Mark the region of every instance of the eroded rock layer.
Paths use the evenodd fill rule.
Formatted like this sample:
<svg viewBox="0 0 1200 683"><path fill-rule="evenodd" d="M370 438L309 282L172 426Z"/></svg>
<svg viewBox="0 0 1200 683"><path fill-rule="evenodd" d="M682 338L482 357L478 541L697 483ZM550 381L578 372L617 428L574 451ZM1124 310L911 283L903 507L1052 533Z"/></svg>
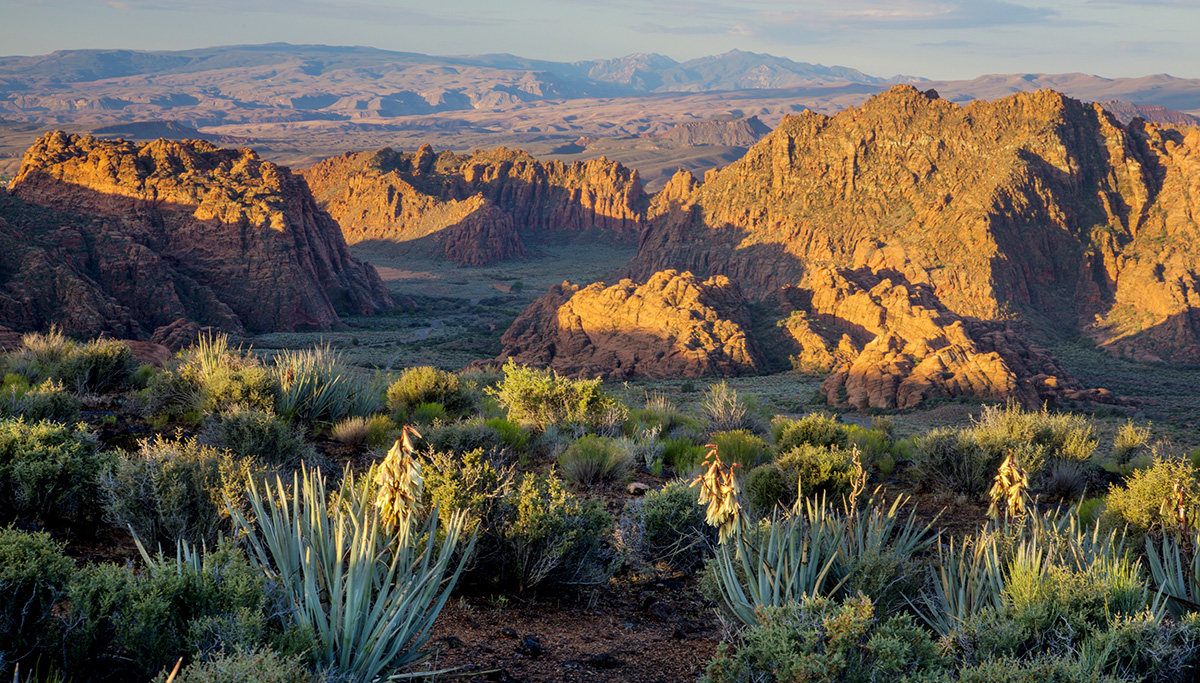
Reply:
<svg viewBox="0 0 1200 683"><path fill-rule="evenodd" d="M1200 354L1200 129L1162 127L1135 120L1126 127L1102 109L1047 90L963 106L899 85L862 105L831 117L810 113L790 117L739 161L699 182L686 176L674 179L654 201L656 218L644 233L638 255L623 274L640 281L665 268L729 276L753 300L766 300L788 285L809 286L813 272L823 266L896 272L908 283L927 286L950 313L983 321L1020 317L1048 332L1083 332L1114 352L1146 359L1196 363Z"/></svg>
<svg viewBox="0 0 1200 683"><path fill-rule="evenodd" d="M349 244L372 240L399 245L434 239L444 257L465 265L480 265L525 254L521 236L542 233L577 233L596 229L635 239L643 227L648 201L636 172L604 159L568 164L538 161L524 152L501 149L461 156L450 152L436 153L427 144L412 154L385 149L369 153L349 153L325 160L305 171L305 176L317 199L339 223Z"/></svg>
<svg viewBox="0 0 1200 683"><path fill-rule="evenodd" d="M552 288L521 314L502 338L505 350L498 362L511 358L525 364L551 368L563 375L622 379L634 376L667 377L731 376L756 372L759 365L758 350L748 333L749 319L744 300L736 285L722 275L703 281L688 272L667 271L656 274L641 286L626 279L610 286L598 282L583 288L565 282Z"/></svg>
<svg viewBox="0 0 1200 683"><path fill-rule="evenodd" d="M303 180L286 169L261 160L250 150L223 150L204 142L159 140L145 145L58 133L47 134L28 150L10 193L0 204L0 322L20 330L43 329L53 323L77 335L110 334L131 339L168 338L187 327L212 326L236 333L328 329L341 325L339 315L372 314L392 305L374 268L351 258L337 225L317 207Z"/></svg>

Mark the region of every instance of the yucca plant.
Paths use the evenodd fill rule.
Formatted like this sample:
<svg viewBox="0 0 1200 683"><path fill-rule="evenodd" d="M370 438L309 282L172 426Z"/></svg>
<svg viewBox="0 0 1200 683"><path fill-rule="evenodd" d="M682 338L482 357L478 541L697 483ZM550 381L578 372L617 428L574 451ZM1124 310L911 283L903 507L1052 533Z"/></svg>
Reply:
<svg viewBox="0 0 1200 683"><path fill-rule="evenodd" d="M959 630L970 617L989 607L1001 611L1005 608L1003 567L994 535L985 533L973 538L953 539L938 547L938 562L933 572L930 591L923 592L920 598L922 605L912 604L916 611L938 635L947 636Z"/></svg>
<svg viewBox="0 0 1200 683"><path fill-rule="evenodd" d="M337 495L331 500L323 477L317 469L305 469L303 475L295 472L290 487L279 479L262 489L251 479L248 496L253 515L251 519L230 505L231 512L258 566L282 586L289 600L295 625L313 631L319 646L314 655L320 665L354 681L370 682L395 670L422 661L431 626L449 596L474 546L474 537L467 543L454 572L446 576L466 520L461 511L442 520L436 508L421 522L414 513L405 515L393 534L385 530L373 498L375 470L357 481L348 471Z"/></svg>
<svg viewBox="0 0 1200 683"><path fill-rule="evenodd" d="M837 593L845 579L835 582L831 575L837 562L844 528L838 517L824 501L810 502L807 511L802 514L795 510L788 514L777 514L757 527L738 524L731 544L721 544L717 554L717 576L722 597L729 610L742 622L749 625L757 624L759 611L762 607L777 607L797 602L804 596L812 597Z"/></svg>
<svg viewBox="0 0 1200 683"><path fill-rule="evenodd" d="M1181 538L1167 533L1158 542L1148 536L1146 540L1146 556L1151 576L1160 593L1169 600L1167 608L1174 616L1179 617L1188 612L1200 611L1200 553L1196 552L1200 545L1200 530L1193 530Z"/></svg>
<svg viewBox="0 0 1200 683"><path fill-rule="evenodd" d="M360 381L346 373L339 354L326 345L303 350L284 350L274 357L273 373L280 387L277 412L286 419L333 423L350 414L363 414L379 407L380 400L372 394L372 383Z"/></svg>

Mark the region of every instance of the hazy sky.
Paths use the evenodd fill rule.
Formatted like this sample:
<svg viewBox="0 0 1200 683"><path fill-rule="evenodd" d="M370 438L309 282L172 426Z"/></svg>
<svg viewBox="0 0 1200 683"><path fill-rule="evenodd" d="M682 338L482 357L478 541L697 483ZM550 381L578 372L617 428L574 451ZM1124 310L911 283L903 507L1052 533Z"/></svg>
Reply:
<svg viewBox="0 0 1200 683"><path fill-rule="evenodd" d="M1181 77L1200 77L1200 0L489 0L154 0L0 0L0 55L27 55L74 48L180 49L235 44L277 42L364 45L386 49L437 54L501 52L560 61L615 57L637 52L657 52L681 60L738 49L775 54L800 61L849 66L876 75L910 74L932 78L968 78L986 73L1077 71L1112 77L1166 73Z"/></svg>

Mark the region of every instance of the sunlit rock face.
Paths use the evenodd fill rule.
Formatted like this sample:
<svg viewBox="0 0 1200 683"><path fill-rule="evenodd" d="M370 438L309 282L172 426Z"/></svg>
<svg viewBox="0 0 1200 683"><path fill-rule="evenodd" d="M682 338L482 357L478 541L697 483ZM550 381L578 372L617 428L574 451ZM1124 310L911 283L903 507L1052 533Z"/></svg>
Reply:
<svg viewBox="0 0 1200 683"><path fill-rule="evenodd" d="M318 202L340 223L348 243L368 242L422 248L464 265L480 265L525 255L524 239L599 231L620 239L635 240L644 226L648 201L636 171L604 159L566 164L555 161L541 162L523 152L503 148L466 155L434 151L427 144L411 154L385 149L369 153L349 153L322 161L304 172ZM419 243L433 241L432 248Z"/></svg>
<svg viewBox="0 0 1200 683"><path fill-rule="evenodd" d="M170 336L168 332L190 323L236 332L325 330L340 326L340 315L374 314L392 305L375 269L352 258L337 226L316 204L302 179L286 169L261 160L251 150L224 150L200 141L175 142L160 140L145 145L51 132L29 149L0 214L0 240L10 276L0 291L0 321L17 329L41 329L54 322L78 335L112 334L135 339Z"/></svg>

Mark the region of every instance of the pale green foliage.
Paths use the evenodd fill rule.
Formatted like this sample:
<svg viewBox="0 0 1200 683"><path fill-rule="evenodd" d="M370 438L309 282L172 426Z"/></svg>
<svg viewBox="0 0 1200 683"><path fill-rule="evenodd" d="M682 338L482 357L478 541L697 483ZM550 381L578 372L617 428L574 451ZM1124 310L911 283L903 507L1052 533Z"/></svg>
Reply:
<svg viewBox="0 0 1200 683"><path fill-rule="evenodd" d="M0 417L16 418L21 417L30 422L49 420L66 423L76 420L79 416L82 405L78 399L66 390L63 384L52 379L48 379L32 388L22 375L9 374L5 377L3 387L0 387Z"/></svg>
<svg viewBox="0 0 1200 683"><path fill-rule="evenodd" d="M585 486L595 484L610 483L622 480L629 472L635 463L635 457L627 442L621 439L591 435L585 435L571 444L558 458L559 465L565 477L573 483Z"/></svg>
<svg viewBox="0 0 1200 683"><path fill-rule="evenodd" d="M576 380L560 377L553 371L536 369L519 365L510 360L504 367L505 380L497 387L486 391L508 409L508 419L542 430L551 425L558 424L578 425L595 429L611 421L610 412L618 407L618 402L603 391L601 380Z"/></svg>
<svg viewBox="0 0 1200 683"><path fill-rule="evenodd" d="M423 404L437 403L444 407L446 414L457 417L467 413L475 407L475 396L471 384L462 380L457 374L427 366L407 368L398 379L387 388L387 407L393 416L404 416L412 414Z"/></svg>
<svg viewBox="0 0 1200 683"><path fill-rule="evenodd" d="M305 441L303 432L272 414L239 406L235 406L210 421L200 433L198 439L204 445L227 449L239 456L252 458L265 467L278 468L293 468L304 462L312 464L320 458L312 446Z"/></svg>
<svg viewBox="0 0 1200 683"><path fill-rule="evenodd" d="M705 522L703 510L698 504L698 491L681 480L675 480L658 490L649 491L643 497L626 503L625 517L629 531L624 541L651 562L663 562L674 569L689 572L699 566L710 553L710 548L715 546L715 530Z"/></svg>
<svg viewBox="0 0 1200 683"><path fill-rule="evenodd" d="M729 386L724 380L709 386L700 405L700 411L708 426L709 432L725 432L739 430L760 431L764 430L764 423L758 412L757 402L747 397L740 396L736 389Z"/></svg>
<svg viewBox="0 0 1200 683"><path fill-rule="evenodd" d="M1118 430L1114 437L1112 455L1115 464L1120 465L1127 463L1143 449L1149 441L1151 433L1151 428L1149 424L1142 426L1137 425L1131 420L1127 420Z"/></svg>
<svg viewBox="0 0 1200 683"><path fill-rule="evenodd" d="M128 384L136 368L136 363L129 347L121 341L112 339L98 339L82 344L66 338L58 329L53 328L46 334L30 333L23 336L24 348L10 355L9 366L12 371L26 376L31 382L38 383L52 379L79 393L111 391Z"/></svg>
<svg viewBox="0 0 1200 683"><path fill-rule="evenodd" d="M1109 527L1123 528L1127 525L1131 533L1141 534L1173 526L1170 510L1174 503L1173 488L1177 482L1182 488L1185 508L1195 510L1200 503L1200 486L1190 462L1185 459L1167 458L1157 458L1151 466L1134 472L1128 477L1123 487L1113 486L1105 499L1106 510L1101 520ZM1164 515L1164 503L1169 497L1171 501Z"/></svg>
<svg viewBox="0 0 1200 683"><path fill-rule="evenodd" d="M99 450L97 440L82 426L76 428L49 421L34 423L10 419L0 421L0 513L19 516L31 516L46 521L84 521L96 515L99 510L100 493L97 484L100 477L112 467L116 456Z"/></svg>
<svg viewBox="0 0 1200 683"><path fill-rule="evenodd" d="M312 674L304 664L304 658L300 656L283 656L270 649L258 649L249 652L233 651L220 653L206 661L194 663L182 669L174 680L178 683L246 683L252 681L256 683L318 683L319 679ZM154 683L166 683L167 672L162 672Z"/></svg>
<svg viewBox="0 0 1200 683"><path fill-rule="evenodd" d="M744 428L732 431L722 431L711 434L710 440L717 447L722 460L728 463L738 463L742 468L749 469L755 467L769 457L769 447L764 440Z"/></svg>
<svg viewBox="0 0 1200 683"><path fill-rule="evenodd" d="M293 624L316 635L315 658L323 667L365 682L423 659L431 625L448 598L470 551L470 541L452 573L448 573L465 523L465 512L441 515L435 509L423 523L410 515L393 536L381 528L373 498L370 473L359 482L348 472L339 491L331 496L319 471L306 469L302 477L296 472L289 487L280 479L264 488L250 481L249 502L254 514L250 518L233 509L234 518L260 569L280 584L291 606Z"/></svg>

